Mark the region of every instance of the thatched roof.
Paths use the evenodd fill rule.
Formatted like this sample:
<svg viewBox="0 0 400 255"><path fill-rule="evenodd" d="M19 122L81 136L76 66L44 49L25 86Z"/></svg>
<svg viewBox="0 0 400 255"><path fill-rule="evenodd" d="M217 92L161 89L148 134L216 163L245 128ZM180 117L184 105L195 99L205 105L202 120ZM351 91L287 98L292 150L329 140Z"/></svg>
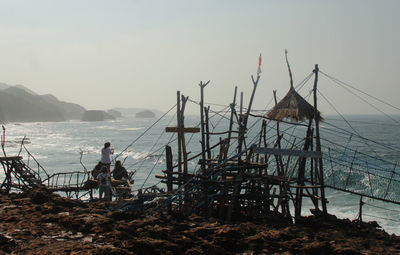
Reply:
<svg viewBox="0 0 400 255"><path fill-rule="evenodd" d="M267 113L267 117L271 119L278 120L282 120L288 118L296 121L300 121L309 120L314 118L314 107L310 104L302 97L298 94L291 85L290 89L284 98L278 103ZM320 113L318 110L318 120L322 120Z"/></svg>

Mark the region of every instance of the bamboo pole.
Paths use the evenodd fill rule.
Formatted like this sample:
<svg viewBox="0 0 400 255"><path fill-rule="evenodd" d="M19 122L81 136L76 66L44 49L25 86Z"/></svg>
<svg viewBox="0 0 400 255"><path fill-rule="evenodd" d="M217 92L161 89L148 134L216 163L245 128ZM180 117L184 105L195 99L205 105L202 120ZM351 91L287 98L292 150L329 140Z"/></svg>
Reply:
<svg viewBox="0 0 400 255"><path fill-rule="evenodd" d="M181 100L180 91L177 91L177 120L178 134L177 132L178 138L178 172L182 172L182 149L181 136L181 132L178 131L181 129Z"/></svg>
<svg viewBox="0 0 400 255"><path fill-rule="evenodd" d="M319 121L320 117L318 112L317 101L317 90L318 76L319 68L317 63L314 70L315 76L313 92L314 90L314 118L315 124L316 138L315 136L316 142L316 150L317 152L321 152L320 134L319 127ZM325 197L323 167L323 162L322 158L319 158L319 180L321 187L320 191L321 193L322 200L321 201L324 217L328 216L327 215L327 210Z"/></svg>
<svg viewBox="0 0 400 255"><path fill-rule="evenodd" d="M201 169L204 173L205 169L205 161L206 157L205 152L205 135L204 111L204 88L208 85L210 81L204 83L201 81L199 85L200 87L201 96L200 101L200 109L201 127L201 140L202 154L202 158Z"/></svg>
<svg viewBox="0 0 400 255"><path fill-rule="evenodd" d="M299 166L297 183L300 187L296 188L295 209L295 219L298 219L301 215L302 200L303 192L303 188L300 186L304 186L304 175L306 162L307 158L301 158L300 164ZM309 146L312 141L312 135L311 128L312 120L310 120L309 123L307 130L306 140L304 145L303 148L304 151L308 150Z"/></svg>
<svg viewBox="0 0 400 255"><path fill-rule="evenodd" d="M184 166L183 172L185 176L188 172L188 167L187 152L186 148L185 135L184 131L182 131L180 135L181 135L181 145L183 157L183 168ZM181 130L185 130L184 129L184 114L186 103L188 99L188 97L185 97L183 94L181 99L182 101L182 105L180 113L181 114L180 121L180 126Z"/></svg>
<svg viewBox="0 0 400 255"><path fill-rule="evenodd" d="M206 146L207 158L210 159L211 159L210 141L209 128L209 111L210 107L209 106L204 108L205 114L205 120L206 138Z"/></svg>
<svg viewBox="0 0 400 255"><path fill-rule="evenodd" d="M278 198L278 206L281 205L282 215L286 215L290 214L289 210L288 201L285 199ZM275 155L275 157L277 165L277 171L279 176L283 176L284 172L284 168L282 158L280 155ZM281 149L281 138L279 120L277 120L276 123L277 140L276 143L278 149ZM283 197L287 197L285 185L280 183L279 187L280 195ZM274 101L276 106L278 104L276 94L277 90L273 90Z"/></svg>
<svg viewBox="0 0 400 255"><path fill-rule="evenodd" d="M253 88L252 93L250 97L249 105L245 116L243 116L242 123L242 132L239 136L238 147L239 154L242 150L242 148L244 141L247 125L248 119L251 109L255 94L260 77L261 76L257 75L256 81L252 75L251 77L253 84Z"/></svg>
<svg viewBox="0 0 400 255"><path fill-rule="evenodd" d="M208 194L206 182L207 176L205 164L206 160L205 145L205 136L204 109L204 88L208 85L210 81L204 83L201 81L199 85L200 87L201 96L200 103L200 107L201 127L201 139L202 155L201 168L201 172L203 176L202 178L203 183L202 187L203 193L204 211L207 215L208 209L207 211L208 199Z"/></svg>
<svg viewBox="0 0 400 255"><path fill-rule="evenodd" d="M173 159L171 147L167 145L166 148L166 156L167 174L167 190L168 194L171 194L173 190L172 178L173 166ZM171 204L169 204L168 207L168 213L171 213L172 209Z"/></svg>
<svg viewBox="0 0 400 255"><path fill-rule="evenodd" d="M236 99L237 91L237 86L235 86L233 101L234 102L230 105L231 111L230 121L229 125L228 138L227 136L228 141L227 150L229 150L231 137L232 135L233 122L233 118L235 114ZM224 160L226 157L226 155L224 155Z"/></svg>

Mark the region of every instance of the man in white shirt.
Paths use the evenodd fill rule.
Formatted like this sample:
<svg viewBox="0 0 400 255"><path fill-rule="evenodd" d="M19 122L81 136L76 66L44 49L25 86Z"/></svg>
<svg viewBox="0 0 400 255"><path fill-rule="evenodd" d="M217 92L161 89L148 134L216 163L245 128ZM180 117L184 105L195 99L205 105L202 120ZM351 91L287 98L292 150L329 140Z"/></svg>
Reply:
<svg viewBox="0 0 400 255"><path fill-rule="evenodd" d="M106 166L107 166L108 173L110 174L111 156L114 152L114 150L109 146L111 146L110 142L106 142L104 145L104 147L101 151L101 163Z"/></svg>

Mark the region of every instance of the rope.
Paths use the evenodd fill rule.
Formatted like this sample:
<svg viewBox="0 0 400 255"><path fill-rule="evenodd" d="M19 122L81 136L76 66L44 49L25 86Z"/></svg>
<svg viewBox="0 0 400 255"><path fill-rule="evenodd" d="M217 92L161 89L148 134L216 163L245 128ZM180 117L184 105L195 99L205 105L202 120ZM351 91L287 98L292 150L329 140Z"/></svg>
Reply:
<svg viewBox="0 0 400 255"><path fill-rule="evenodd" d="M324 123L326 124L340 130L344 132L344 133L341 134L347 133L346 134L354 135L359 138L366 141L371 142L377 145L379 145L385 148L392 150L396 152L400 152L400 149L390 146L386 144L375 141L368 138L364 137L357 133L352 133L345 129L339 127L331 123L327 122ZM326 129L328 128L323 128Z"/></svg>
<svg viewBox="0 0 400 255"><path fill-rule="evenodd" d="M400 110L400 108L395 106L380 99L361 90L350 85L349 84L339 80L339 79L333 77L325 73L320 70L319 71L319 72L337 83L339 83L343 85L347 86L357 91L374 99L382 103L395 109Z"/></svg>
<svg viewBox="0 0 400 255"><path fill-rule="evenodd" d="M365 201L364 204L369 206L377 208L388 211L400 213L400 210L397 210L385 208L378 206L366 203Z"/></svg>
<svg viewBox="0 0 400 255"><path fill-rule="evenodd" d="M230 111L225 111L225 114L223 115L221 115L221 117L217 122L214 127L214 124L213 126L212 133L215 129L217 125L218 126L223 119L230 120L230 118L226 117L226 114L231 112ZM227 107L222 110L225 110L227 108L229 108L229 106L227 106Z"/></svg>
<svg viewBox="0 0 400 255"><path fill-rule="evenodd" d="M173 109L176 107L176 104L172 107L157 120L150 126L138 137L123 150L115 157L115 160L120 156L130 147L136 142L145 134L156 124L165 116Z"/></svg>
<svg viewBox="0 0 400 255"><path fill-rule="evenodd" d="M165 134L165 128L163 132L161 132L161 133L156 141L153 145L151 149L150 150L151 152L158 143L163 134ZM139 172L142 167L144 163L144 159L143 161L142 159L141 164L138 169L135 173L135 176L137 172ZM175 113L171 118L167 125L168 127L169 125L175 117L176 115ZM146 156L148 157L152 154L155 154L153 153L150 154L150 153ZM157 151L160 150L159 148ZM171 137L170 140L172 139Z"/></svg>
<svg viewBox="0 0 400 255"><path fill-rule="evenodd" d="M295 89L299 92L310 79L314 74L314 72L312 72L307 76L296 86L295 85Z"/></svg>
<svg viewBox="0 0 400 255"><path fill-rule="evenodd" d="M155 167L158 163L161 157L162 155L163 157L163 155L165 151L165 149L164 149L163 153L161 153L157 159L157 160L154 164L151 170L148 174L146 178L141 187L141 190L147 181L149 177L155 168ZM168 145L171 141L174 135L175 134L172 134L170 139L168 143L167 143Z"/></svg>
<svg viewBox="0 0 400 255"><path fill-rule="evenodd" d="M380 124L378 125L388 126L392 126L397 127L398 125L390 123L383 123L373 122L365 121L353 120L348 121L351 122L362 124L369 124L376 125ZM342 119L328 118L324 118L325 121L343 121Z"/></svg>
<svg viewBox="0 0 400 255"><path fill-rule="evenodd" d="M328 99L317 89L317 90L319 93L328 103L342 118L357 135L361 137L361 136L351 125L344 117ZM376 151L372 149L369 145L369 144L366 143L367 146L371 148L370 149L377 155L378 155Z"/></svg>
<svg viewBox="0 0 400 255"><path fill-rule="evenodd" d="M355 93L348 88L344 86L340 83L335 80L332 79L334 78L331 78L334 82L346 90L350 93L352 94L367 104L372 107L376 110L383 114L395 122L399 123L400 125L400 122L392 117L375 106L369 102L365 99ZM391 105L389 105L395 108L397 108ZM331 77L326 76L329 78ZM354 87L351 88L355 89ZM370 95L367 94L369 97ZM365 94L367 93L363 93ZM375 97L374 99L376 99ZM397 109L399 109L398 107Z"/></svg>
<svg viewBox="0 0 400 255"><path fill-rule="evenodd" d="M400 222L399 220L392 219L383 217L377 216L372 215L363 213L363 215L371 217L380 219L393 221L396 222Z"/></svg>
<svg viewBox="0 0 400 255"><path fill-rule="evenodd" d="M384 168L370 167L370 169L371 169L382 172L388 173L392 173L400 176L400 174L398 173L393 172L392 170L385 170ZM331 158L338 160L334 162L337 163L341 165L342 166L348 166L343 163L343 162L350 163L344 159L342 155L341 157L337 158L333 157ZM365 162L363 161L358 160L352 164L363 167L362 166L359 162ZM374 173L370 173L372 174L386 179L391 179L385 176L381 176ZM367 173L363 170L359 169L356 170L363 172ZM329 148L328 146L328 149L335 151L333 148ZM357 154L362 154L358 152L357 150ZM350 159L350 157L346 157L349 159ZM366 163L367 165L367 161L365 161ZM338 150L337 152L339 152ZM354 150L353 152L355 152Z"/></svg>

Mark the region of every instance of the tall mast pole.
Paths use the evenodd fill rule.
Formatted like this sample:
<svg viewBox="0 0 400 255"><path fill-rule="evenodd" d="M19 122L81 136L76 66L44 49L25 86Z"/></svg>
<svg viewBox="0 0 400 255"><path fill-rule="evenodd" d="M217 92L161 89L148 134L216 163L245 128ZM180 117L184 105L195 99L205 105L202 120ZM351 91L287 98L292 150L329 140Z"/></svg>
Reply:
<svg viewBox="0 0 400 255"><path fill-rule="evenodd" d="M321 152L320 134L319 129L319 122L320 118L317 106L317 90L318 76L319 68L317 63L315 66L314 73L315 77L313 90L314 94L314 118L316 135L315 140L316 138L316 150L317 152ZM326 217L327 215L327 211L324 188L325 190L324 182L323 167L323 163L322 156L318 159L319 163L319 179L321 190L321 197L322 201L321 202L324 216Z"/></svg>

